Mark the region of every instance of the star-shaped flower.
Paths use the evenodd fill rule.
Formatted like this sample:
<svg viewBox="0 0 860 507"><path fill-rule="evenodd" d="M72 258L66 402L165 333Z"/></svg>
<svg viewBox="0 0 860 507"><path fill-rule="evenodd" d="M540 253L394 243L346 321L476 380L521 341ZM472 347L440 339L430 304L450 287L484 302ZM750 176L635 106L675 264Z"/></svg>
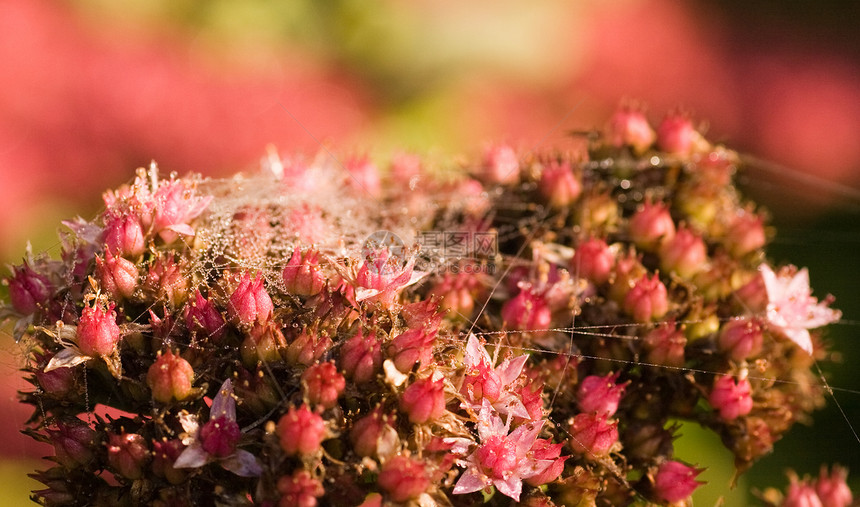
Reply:
<svg viewBox="0 0 860 507"><path fill-rule="evenodd" d="M779 331L809 354L813 352L812 341L808 330L819 327L838 321L841 317L841 312L828 307L829 300L819 303L817 299L811 296L808 271L804 268L799 270L792 266L786 267L776 273L764 263L759 269L763 278L768 299L766 317L772 328Z"/></svg>
<svg viewBox="0 0 860 507"><path fill-rule="evenodd" d="M200 428L196 415L183 411L179 418L185 432L182 441L186 448L175 461L174 468L197 468L216 460L225 469L243 477L254 477L262 474L262 468L252 453L236 448L241 432L236 419L235 402L231 380L227 379L222 385L211 406L209 421Z"/></svg>
<svg viewBox="0 0 860 507"><path fill-rule="evenodd" d="M488 401L492 407L502 415L510 415L525 419L530 419L529 413L517 392L518 386L514 383L519 377L528 356L524 355L504 359L500 365L494 367L495 361L472 333L468 339L465 356L466 376L461 391L468 401L463 404L477 411L481 409L484 400Z"/></svg>

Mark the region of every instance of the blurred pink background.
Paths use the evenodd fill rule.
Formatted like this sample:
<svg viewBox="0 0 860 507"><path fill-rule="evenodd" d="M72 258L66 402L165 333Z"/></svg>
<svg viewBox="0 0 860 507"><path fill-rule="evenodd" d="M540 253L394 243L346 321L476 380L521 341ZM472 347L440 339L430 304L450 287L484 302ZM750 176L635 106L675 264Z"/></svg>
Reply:
<svg viewBox="0 0 860 507"><path fill-rule="evenodd" d="M99 1L0 0L0 261L18 262L28 239L38 251L51 247L59 220L75 214L90 216L98 210L100 191L131 179L134 169L155 159L163 170L217 176L254 168L270 142L282 152L316 152L320 139L338 150L389 151L401 146L421 152L472 153L489 140L509 141L520 146L548 148L565 141L568 130L599 127L623 98L645 102L653 123L678 106L692 112L711 138L790 167L789 175L810 174L851 194L860 184L860 64L857 40L846 27L805 26L803 20L774 16L773 23L757 25L767 15L746 19L736 2L683 3L666 0L548 3L533 6L509 1L371 2L361 10L352 3L300 2L289 8L268 1L184 3L129 1L116 8ZM1 450L8 455L41 455L26 438L13 438L28 413L13 400L19 383L7 382L2 389L3 408ZM7 378L18 378L15 345L4 335L4 348L13 351L0 361ZM849 10L844 15L858 20L856 5L842 1Z"/></svg>

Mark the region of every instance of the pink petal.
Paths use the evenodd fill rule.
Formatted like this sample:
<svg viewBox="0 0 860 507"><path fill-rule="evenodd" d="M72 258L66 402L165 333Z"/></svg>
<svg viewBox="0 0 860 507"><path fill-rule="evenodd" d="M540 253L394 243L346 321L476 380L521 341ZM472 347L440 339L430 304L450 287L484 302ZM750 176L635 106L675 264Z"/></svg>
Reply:
<svg viewBox="0 0 860 507"><path fill-rule="evenodd" d="M215 419L221 417L225 417L229 420L236 421L235 405L235 401L233 397L233 391L231 379L228 378L220 387L218 395L214 399L210 411L210 419Z"/></svg>
<svg viewBox="0 0 860 507"><path fill-rule="evenodd" d="M231 472L242 477L256 477L262 475L262 469L254 455L247 451L243 450L237 450L235 454L221 461L222 467Z"/></svg>
<svg viewBox="0 0 860 507"><path fill-rule="evenodd" d="M798 345L798 346L812 356L813 351L813 347L810 335L807 329L800 328L783 328L782 331L785 335L787 337Z"/></svg>
<svg viewBox="0 0 860 507"><path fill-rule="evenodd" d="M206 464L210 456L204 451L199 443L196 442L185 449L179 456L173 464L174 468L197 468Z"/></svg>
<svg viewBox="0 0 860 507"><path fill-rule="evenodd" d="M518 503L522 488L522 482L521 478L515 475L513 475L506 480L501 480L497 479L492 482L495 485L499 492L509 497Z"/></svg>
<svg viewBox="0 0 860 507"><path fill-rule="evenodd" d="M525 355L518 356L512 360L506 359L503 362L496 371L498 372L502 384L506 386L515 381L519 376L529 356Z"/></svg>
<svg viewBox="0 0 860 507"><path fill-rule="evenodd" d="M491 364L491 360L490 356L483 345L482 346L474 334L470 334L468 340L466 351L466 366L479 366L482 359L487 365Z"/></svg>
<svg viewBox="0 0 860 507"><path fill-rule="evenodd" d="M487 486L483 479L482 475L472 468L465 470L457 482L453 491L453 494L466 494L482 490Z"/></svg>

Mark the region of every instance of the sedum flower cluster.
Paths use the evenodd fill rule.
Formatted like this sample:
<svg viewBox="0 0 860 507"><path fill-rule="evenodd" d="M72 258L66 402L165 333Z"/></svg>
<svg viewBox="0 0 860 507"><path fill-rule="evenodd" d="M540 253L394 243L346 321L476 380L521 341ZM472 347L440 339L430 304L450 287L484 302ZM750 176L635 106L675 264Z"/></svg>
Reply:
<svg viewBox="0 0 860 507"><path fill-rule="evenodd" d="M608 505L683 505L700 484L696 477L707 463L684 463L672 454L679 421L693 421L718 433L742 472L825 400L812 366L827 353L817 330L841 316L811 295L807 270L769 264L763 250L770 235L762 213L732 185L740 160L735 152L707 141L684 115L669 115L656 129L635 109L622 107L583 152L521 152L503 145L489 147L481 160L450 167L399 154L383 169L364 157L264 158L261 173L219 180L159 176L156 166L140 171L132 184L104 194L104 209L95 219L64 222L61 259L32 255L7 278L10 300L2 310L29 351L25 372L33 387L21 397L35 409L25 432L54 448L50 467L33 475L46 486L32 497L44 505L365 505ZM840 506L852 502L841 468L815 485L793 484Z"/></svg>

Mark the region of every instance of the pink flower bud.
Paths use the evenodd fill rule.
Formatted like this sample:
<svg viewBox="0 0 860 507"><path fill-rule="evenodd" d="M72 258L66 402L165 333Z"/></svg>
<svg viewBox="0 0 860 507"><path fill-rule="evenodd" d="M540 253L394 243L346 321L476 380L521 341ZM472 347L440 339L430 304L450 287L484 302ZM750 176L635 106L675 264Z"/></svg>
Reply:
<svg viewBox="0 0 860 507"><path fill-rule="evenodd" d="M750 212L740 212L729 225L726 233L725 244L730 253L735 257L742 257L763 247L766 242L766 237L762 217Z"/></svg>
<svg viewBox="0 0 860 507"><path fill-rule="evenodd" d="M393 415L384 414L381 406L377 406L373 411L355 422L349 434L350 440L353 446L353 452L362 457L375 457L381 448L391 449L396 444L397 434L394 425L397 418Z"/></svg>
<svg viewBox="0 0 860 507"><path fill-rule="evenodd" d="M625 297L624 302L624 309L635 321L645 323L655 320L661 319L668 311L668 297L666 288L655 273L650 279L645 273L640 279L636 281Z"/></svg>
<svg viewBox="0 0 860 507"><path fill-rule="evenodd" d="M182 262L177 263L171 254L160 257L150 266L144 282L145 289L166 301L173 309L181 305L188 299L189 276L184 271L184 266Z"/></svg>
<svg viewBox="0 0 860 507"><path fill-rule="evenodd" d="M628 146L632 147L635 152L640 154L647 150L654 142L656 138L656 134L642 111L629 107L621 107L614 113L609 122L607 133L607 139L610 144L617 147Z"/></svg>
<svg viewBox="0 0 860 507"><path fill-rule="evenodd" d="M225 327L226 323L224 318L218 310L213 302L204 298L198 289L193 299L185 306L184 315L186 326L190 333L197 336L210 339L213 343L217 343L224 335L226 331Z"/></svg>
<svg viewBox="0 0 860 507"><path fill-rule="evenodd" d="M735 291L734 296L740 305L740 309L755 314L760 313L764 313L768 304L768 297L763 277L761 276L760 272L756 272L748 282Z"/></svg>
<svg viewBox="0 0 860 507"><path fill-rule="evenodd" d="M199 434L203 449L211 456L218 458L223 458L232 455L241 436L240 427L236 421L226 416L222 416L210 420L201 427Z"/></svg>
<svg viewBox="0 0 860 507"><path fill-rule="evenodd" d="M286 348L286 340L281 330L271 321L262 324L258 323L254 324L243 341L241 346L240 353L244 364L250 368L257 364L257 362L276 362L281 360L281 351Z"/></svg>
<svg viewBox="0 0 860 507"><path fill-rule="evenodd" d="M105 246L105 250L110 252L117 256L125 257L134 259L143 254L146 249L144 234L140 219L136 215L129 213L113 215L107 217L103 234L103 239Z"/></svg>
<svg viewBox="0 0 860 507"><path fill-rule="evenodd" d="M588 376L583 379L580 384L577 393L577 397L580 408L583 412L592 412L609 416L614 415L618 408L619 402L625 391L627 384L617 384L616 382L620 374L619 372L605 376Z"/></svg>
<svg viewBox="0 0 860 507"><path fill-rule="evenodd" d="M761 320L757 318L744 318L729 321L722 327L719 337L719 343L720 349L728 353L729 357L736 361L741 361L745 359L756 355L761 351L763 342L763 324Z"/></svg>
<svg viewBox="0 0 860 507"><path fill-rule="evenodd" d="M684 365L685 359L685 348L687 339L683 332L677 328L674 322L667 322L659 325L648 333L642 340L647 351L646 361L651 364L676 367L680 367Z"/></svg>
<svg viewBox="0 0 860 507"><path fill-rule="evenodd" d="M793 479L788 488L787 493L782 503L782 507L825 507L821 500L817 494L815 488L804 480L800 481ZM830 507L829 503L826 507Z"/></svg>
<svg viewBox="0 0 860 507"><path fill-rule="evenodd" d="M320 445L326 436L326 427L323 418L309 409L307 405L303 405L298 408L291 407L287 413L280 418L277 427L281 447L287 455L291 456L295 455L306 456L314 454L320 449Z"/></svg>
<svg viewBox="0 0 860 507"><path fill-rule="evenodd" d="M385 351L391 357L397 369L402 372L409 372L417 363L422 367L432 361L432 353L437 333L424 328L410 328L393 338Z"/></svg>
<svg viewBox="0 0 860 507"><path fill-rule="evenodd" d="M107 457L108 463L114 470L127 479L135 480L143 477L143 468L149 461L151 456L145 440L141 435L134 433L125 433L120 435L110 434L107 449Z"/></svg>
<svg viewBox="0 0 860 507"><path fill-rule="evenodd" d="M304 389L305 396L310 404L320 406L324 408L331 408L335 406L338 398L345 388L345 378L337 370L336 365L332 362L325 362L312 365L302 374L301 378Z"/></svg>
<svg viewBox="0 0 860 507"><path fill-rule="evenodd" d="M504 386L498 372L483 360L479 363L468 368L462 384L460 391L470 399L478 401L485 398L492 403L498 400L501 394Z"/></svg>
<svg viewBox="0 0 860 507"><path fill-rule="evenodd" d="M52 295L53 288L48 278L34 271L26 263L21 266L14 268L12 277L8 278L9 296L13 307L19 314L29 315L46 306Z"/></svg>
<svg viewBox="0 0 860 507"><path fill-rule="evenodd" d="M308 471L304 470L297 470L290 476L284 476L279 479L277 485L277 489L281 496L279 503L279 507L315 507L318 505L317 498L321 497L325 494L325 490L319 480L312 477Z"/></svg>
<svg viewBox="0 0 860 507"><path fill-rule="evenodd" d="M310 366L323 356L328 349L332 346L332 341L325 332L319 333L312 329L306 328L287 346L286 354L286 359L289 364Z"/></svg>
<svg viewBox="0 0 860 507"><path fill-rule="evenodd" d="M661 268L668 272L674 272L681 277L689 278L702 269L708 258L707 253L707 248L702 238L686 227L681 227L671 239L664 241L660 249Z"/></svg>
<svg viewBox="0 0 860 507"><path fill-rule="evenodd" d="M506 328L517 330L531 330L538 334L550 328L552 316L551 310L545 299L528 288L524 288L515 297L504 304L501 311L502 318Z"/></svg>
<svg viewBox="0 0 860 507"><path fill-rule="evenodd" d="M252 280L249 273L245 272L240 281L239 285L231 295L228 305L228 315L235 324L243 326L250 326L256 322L264 323L272 317L274 306L270 297L263 286L263 278L259 275Z"/></svg>
<svg viewBox="0 0 860 507"><path fill-rule="evenodd" d="M291 257L284 269L282 275L287 293L303 296L311 296L319 293L323 288L325 281L325 276L319 269L319 253L311 249L303 254L297 247L293 252Z"/></svg>
<svg viewBox="0 0 860 507"><path fill-rule="evenodd" d="M69 469L88 464L94 457L95 442L97 433L86 424L76 418L68 421L57 422L57 430L47 430L50 441L54 446L55 452L55 460L63 466Z"/></svg>
<svg viewBox="0 0 860 507"><path fill-rule="evenodd" d="M420 460L401 455L397 455L387 460L383 465L377 480L378 484L387 494L393 502L405 502L410 499L415 498L428 489L430 485L427 468L424 462Z"/></svg>
<svg viewBox="0 0 860 507"><path fill-rule="evenodd" d="M542 473L526 478L525 482L536 487L554 481L560 476L563 471L565 462L570 456L559 457L563 443L552 444L550 440L544 439L536 439L530 450L533 460L537 461L554 460Z"/></svg>
<svg viewBox="0 0 860 507"><path fill-rule="evenodd" d="M139 273L136 265L132 262L122 257L115 257L109 250L105 252L105 258L96 257L96 276L100 283L101 288L108 294L117 300L131 297L137 286Z"/></svg>
<svg viewBox="0 0 860 507"><path fill-rule="evenodd" d="M666 204L646 202L633 214L628 223L628 228L631 240L640 248L647 250L656 250L663 241L671 240L675 233L675 225Z"/></svg>
<svg viewBox="0 0 860 507"><path fill-rule="evenodd" d="M71 391L75 387L77 374L76 368L59 368L46 372L44 370L44 366L35 368L34 373L42 392L49 396L57 399L61 399ZM47 365L52 356L50 354L45 356L37 356L37 364L43 365Z"/></svg>
<svg viewBox="0 0 860 507"><path fill-rule="evenodd" d="M192 383L194 379L194 369L182 356L174 355L172 351L168 350L164 353L159 355L156 360L150 367L147 374L147 383L152 391L152 395L155 400L162 403L168 403L174 400L181 401L187 398L192 392Z"/></svg>
<svg viewBox="0 0 860 507"><path fill-rule="evenodd" d="M100 301L91 307L86 305L83 310L77 329L77 342L82 354L93 357L110 355L121 338L119 327L116 322L115 304L111 302L106 309Z"/></svg>
<svg viewBox="0 0 860 507"><path fill-rule="evenodd" d="M751 386L749 382L746 378L742 378L736 379L729 375L723 375L716 380L708 399L709 403L719 412L721 418L726 421L731 421L740 416L746 415L752 410L753 402L751 395Z"/></svg>
<svg viewBox="0 0 860 507"><path fill-rule="evenodd" d="M482 179L491 184L500 184L504 185L517 183L520 178L520 168L518 156L514 149L506 145L496 145L486 149L484 153L484 158L482 168Z"/></svg>
<svg viewBox="0 0 860 507"><path fill-rule="evenodd" d="M596 238L591 238L579 244L574 253L570 266L571 275L587 279L599 285L605 283L609 278L615 263L615 258L609 247L604 240Z"/></svg>
<svg viewBox="0 0 860 507"><path fill-rule="evenodd" d="M822 465L819 477L815 484L815 490L823 505L830 507L846 507L852 504L853 498L852 493L846 482L847 478L847 471L835 465L829 475L826 467Z"/></svg>
<svg viewBox="0 0 860 507"><path fill-rule="evenodd" d="M358 384L366 383L374 379L382 364L381 343L374 332L359 329L355 336L344 342L340 349L339 363L346 377L351 379Z"/></svg>
<svg viewBox="0 0 860 507"><path fill-rule="evenodd" d="M400 399L400 409L407 413L411 422L420 424L436 420L446 412L444 390L444 376L436 380L425 378L417 380L407 387Z"/></svg>
<svg viewBox="0 0 860 507"><path fill-rule="evenodd" d="M578 199L582 191L582 186L580 182L577 178L568 162L562 162L552 161L543 168L539 185L539 189L542 195L552 207L559 208L567 207Z"/></svg>
<svg viewBox="0 0 860 507"><path fill-rule="evenodd" d="M569 430L571 449L575 452L583 454L586 459L592 459L606 456L618 447L618 438L617 421L609 422L607 414L581 413L575 416Z"/></svg>
<svg viewBox="0 0 860 507"><path fill-rule="evenodd" d="M661 150L671 154L686 155L698 147L703 141L702 137L694 128L691 120L688 116L681 114L671 114L666 116L657 128L657 145Z"/></svg>
<svg viewBox="0 0 860 507"><path fill-rule="evenodd" d="M667 461L659 466L655 479L654 490L656 497L662 501L671 503L680 502L690 497L693 492L702 482L696 481L696 478L703 470L693 468L676 461Z"/></svg>
<svg viewBox="0 0 860 507"><path fill-rule="evenodd" d="M187 474L185 470L175 468L173 465L185 448L184 444L179 439L169 440L165 440L159 441L154 441L152 454L153 458L152 467L153 471L158 477L162 477L168 480L172 484L181 484L186 478Z"/></svg>
<svg viewBox="0 0 860 507"><path fill-rule="evenodd" d="M442 280L438 282L430 289L429 294L441 298L440 307L443 310L450 310L454 316L462 316L468 318L474 310L476 293L481 290L481 279L472 273L463 272L455 273L446 272L443 276Z"/></svg>

